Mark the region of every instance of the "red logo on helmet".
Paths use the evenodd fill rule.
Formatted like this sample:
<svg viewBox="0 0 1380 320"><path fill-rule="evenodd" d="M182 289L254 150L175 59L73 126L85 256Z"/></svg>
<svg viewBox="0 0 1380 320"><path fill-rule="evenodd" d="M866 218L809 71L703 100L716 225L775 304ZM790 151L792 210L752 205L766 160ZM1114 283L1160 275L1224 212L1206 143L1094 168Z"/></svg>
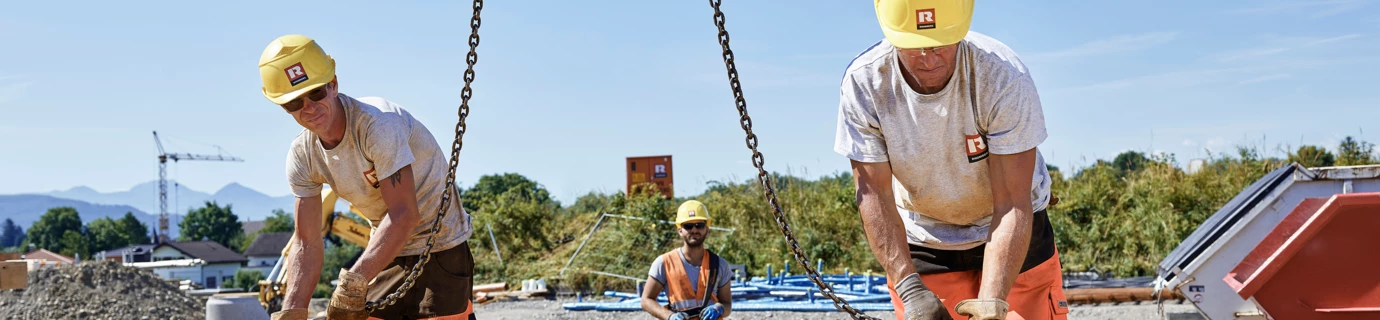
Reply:
<svg viewBox="0 0 1380 320"><path fill-rule="evenodd" d="M967 157L970 163L979 161L984 159L989 155L985 137L981 135L965 135L965 144Z"/></svg>
<svg viewBox="0 0 1380 320"><path fill-rule="evenodd" d="M302 64L299 62L285 69L285 73L291 84L294 86L308 80L308 77Z"/></svg>
<svg viewBox="0 0 1380 320"><path fill-rule="evenodd" d="M928 9L922 9L916 10L916 16L917 30L932 29L936 27L935 10L932 8Z"/></svg>

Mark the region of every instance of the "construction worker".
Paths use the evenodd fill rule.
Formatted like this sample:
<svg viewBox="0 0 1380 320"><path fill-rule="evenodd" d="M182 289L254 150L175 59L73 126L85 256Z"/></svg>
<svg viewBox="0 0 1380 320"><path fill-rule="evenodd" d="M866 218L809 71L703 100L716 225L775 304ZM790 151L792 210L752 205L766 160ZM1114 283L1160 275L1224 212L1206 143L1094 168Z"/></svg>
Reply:
<svg viewBox="0 0 1380 320"><path fill-rule="evenodd" d="M870 247L885 268L898 319L952 319L967 315L973 319L1065 319L1068 309L1063 295L1061 268L1046 210L1050 205L1050 177L1037 146L1047 138L1042 107L1032 77L1020 58L1002 42L969 29L974 0L874 0L874 7L884 38L854 58L842 79L835 151L850 159L856 185L859 210Z"/></svg>
<svg viewBox="0 0 1380 320"><path fill-rule="evenodd" d="M370 221L371 237L354 266L339 271L339 279L327 307L327 319L474 319L471 301L473 258L466 242L472 232L468 214L463 210L458 194L452 194L428 260L416 279L404 279L425 249L446 188L449 167L443 151L428 129L401 106L377 97L354 98L341 93L334 62L313 39L300 35L285 35L270 42L258 62L264 97L281 108L304 128L291 143L286 162L286 176L296 199L294 245L286 258L287 276L283 310L272 315L273 319L307 319L308 304L322 270L323 248L321 193L325 183ZM369 314L365 310L365 301L379 301L399 288L405 280L414 283L396 303Z"/></svg>
<svg viewBox="0 0 1380 320"><path fill-rule="evenodd" d="M649 277L642 291L642 309L658 319L667 320L686 320L690 319L717 320L726 317L731 310L731 293L730 288L732 273L728 262L705 248L705 242L710 232L709 228L711 220L705 204L695 200L688 200L679 207L675 223L683 245L656 258L649 269ZM658 296L665 291L669 303L664 306L657 303Z"/></svg>

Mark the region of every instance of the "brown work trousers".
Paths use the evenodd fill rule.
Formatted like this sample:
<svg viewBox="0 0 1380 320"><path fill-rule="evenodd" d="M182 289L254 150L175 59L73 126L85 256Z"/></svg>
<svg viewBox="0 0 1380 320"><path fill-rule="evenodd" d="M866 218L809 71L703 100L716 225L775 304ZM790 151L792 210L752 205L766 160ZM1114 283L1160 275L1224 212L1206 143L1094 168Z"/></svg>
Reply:
<svg viewBox="0 0 1380 320"><path fill-rule="evenodd" d="M370 314L370 319L414 319L475 320L471 301L474 261L467 242L442 251L433 252L412 286L395 304L384 307ZM402 285L409 270L420 258L420 256L403 256L396 258L377 275L367 294L369 301L380 301L387 295L393 293Z"/></svg>
<svg viewBox="0 0 1380 320"><path fill-rule="evenodd" d="M1061 266L1052 228L1045 210L1034 213L1030 242L1025 260L1006 300L1011 307L1007 319L1048 320L1067 320L1068 307L1064 293ZM967 319L956 312L956 305L964 300L977 298L980 288L983 257L987 243L971 249L959 251L945 251L910 245L912 260L920 276L921 282L939 297L954 319ZM892 283L888 283L897 319L903 319L904 309Z"/></svg>

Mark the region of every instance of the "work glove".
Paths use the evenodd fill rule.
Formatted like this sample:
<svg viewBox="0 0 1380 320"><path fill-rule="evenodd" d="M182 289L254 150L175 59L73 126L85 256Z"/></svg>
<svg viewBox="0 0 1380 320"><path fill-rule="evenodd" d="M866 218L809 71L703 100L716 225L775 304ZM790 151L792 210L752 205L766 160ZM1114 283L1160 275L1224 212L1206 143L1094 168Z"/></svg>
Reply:
<svg viewBox="0 0 1380 320"><path fill-rule="evenodd" d="M271 320L307 320L309 315L308 309L302 308L297 309L289 309L276 312L271 315Z"/></svg>
<svg viewBox="0 0 1380 320"><path fill-rule="evenodd" d="M940 300L933 292L926 288L920 280L918 274L912 273L897 283L895 289L903 304L906 320L953 320L947 309Z"/></svg>
<svg viewBox="0 0 1380 320"><path fill-rule="evenodd" d="M327 320L365 320L370 316L365 310L367 287L367 280L361 275L342 268L339 274L339 284L334 291L327 307Z"/></svg>
<svg viewBox="0 0 1380 320"><path fill-rule="evenodd" d="M969 299L960 302L956 306L956 312L961 315L969 316L971 320L1002 320L1006 319L1009 309L1009 304L1001 299Z"/></svg>
<svg viewBox="0 0 1380 320"><path fill-rule="evenodd" d="M699 318L701 320L719 320L724 312L724 306L719 303L715 303L711 305L704 308L701 312Z"/></svg>
<svg viewBox="0 0 1380 320"><path fill-rule="evenodd" d="M688 320L690 317L687 313L681 312L676 312L667 318L667 320Z"/></svg>

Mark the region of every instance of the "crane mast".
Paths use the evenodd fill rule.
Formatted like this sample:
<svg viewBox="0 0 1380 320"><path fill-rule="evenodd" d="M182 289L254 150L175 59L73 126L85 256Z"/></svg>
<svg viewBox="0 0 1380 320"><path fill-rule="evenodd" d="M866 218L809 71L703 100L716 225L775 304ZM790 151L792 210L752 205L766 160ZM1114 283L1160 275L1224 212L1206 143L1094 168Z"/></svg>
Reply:
<svg viewBox="0 0 1380 320"><path fill-rule="evenodd" d="M154 139L158 148L159 170L159 210L158 233L157 242L161 243L169 241L168 230L168 225L166 171L166 166L168 159L176 162L182 160L213 161L225 161L244 162L238 157L219 155L204 155L185 153L166 153L156 132L157 131L153 131Z"/></svg>

